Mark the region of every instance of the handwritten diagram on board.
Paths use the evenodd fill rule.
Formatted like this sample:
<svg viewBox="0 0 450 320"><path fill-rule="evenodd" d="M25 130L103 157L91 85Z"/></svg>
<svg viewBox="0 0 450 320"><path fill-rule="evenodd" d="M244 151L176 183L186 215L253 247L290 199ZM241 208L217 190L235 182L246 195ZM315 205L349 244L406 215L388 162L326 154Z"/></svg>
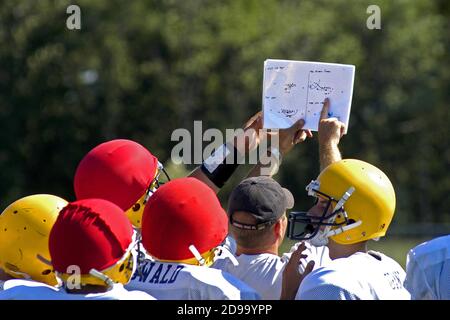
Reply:
<svg viewBox="0 0 450 320"><path fill-rule="evenodd" d="M311 62L267 59L264 64L263 101L264 128L287 128L300 119L305 119L305 129L317 131L318 123L324 100L326 97L330 98L330 103L329 117L336 117L348 126L352 97L355 67L351 65Z"/></svg>

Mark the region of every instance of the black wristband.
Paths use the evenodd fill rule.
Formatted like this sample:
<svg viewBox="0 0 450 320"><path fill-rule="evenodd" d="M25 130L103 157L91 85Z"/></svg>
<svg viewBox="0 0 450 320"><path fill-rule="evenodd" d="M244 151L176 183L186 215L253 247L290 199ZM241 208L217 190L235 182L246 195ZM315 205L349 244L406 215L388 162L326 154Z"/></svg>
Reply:
<svg viewBox="0 0 450 320"><path fill-rule="evenodd" d="M243 158L243 157L236 148L232 145L228 144L224 144L213 152L213 153L209 158L205 160L201 166L201 170L208 178L211 181L219 188L222 188L236 170Z"/></svg>

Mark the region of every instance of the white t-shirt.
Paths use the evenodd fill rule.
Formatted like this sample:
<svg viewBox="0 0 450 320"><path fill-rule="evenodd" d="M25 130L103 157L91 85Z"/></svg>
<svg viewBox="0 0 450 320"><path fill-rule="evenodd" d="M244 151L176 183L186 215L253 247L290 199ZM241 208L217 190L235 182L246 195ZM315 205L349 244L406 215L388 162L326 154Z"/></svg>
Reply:
<svg viewBox="0 0 450 320"><path fill-rule="evenodd" d="M15 279L13 280L9 280L4 283L4 290L0 292L0 300L154 300L156 299L144 292L134 291L129 291L124 288L122 284L116 284L108 291L100 293L80 294L72 294L68 293L62 288L53 287L43 283L27 280Z"/></svg>
<svg viewBox="0 0 450 320"><path fill-rule="evenodd" d="M240 264L236 266L227 258L220 258L214 263L212 267L222 270L231 274L243 281L256 290L261 296L263 300L280 300L282 281L282 273L286 264L289 260L292 253L300 243L300 241L292 247L289 253L286 253L281 257L275 254L265 253L253 255L242 254L235 257ZM306 242L306 248L303 254L309 255L303 263L305 267L310 260L315 260L315 268L320 267L330 260L327 247L315 247ZM225 246L227 246L235 241L229 236ZM227 248L234 253L232 246Z"/></svg>
<svg viewBox="0 0 450 320"><path fill-rule="evenodd" d="M358 252L346 258L342 258L333 260L325 267L321 267L313 271L303 279L296 296L296 300L410 300L410 293L402 286L405 278L405 272L397 262L383 254L372 251L367 252L369 253Z"/></svg>
<svg viewBox="0 0 450 320"><path fill-rule="evenodd" d="M134 274L129 284L125 285L128 290L140 290L150 294L159 300L258 300L260 297L257 292L241 281L233 276L220 270L202 266L197 266L175 263L170 263L147 260L145 260Z"/></svg>
<svg viewBox="0 0 450 320"><path fill-rule="evenodd" d="M215 262L212 267L229 273L246 283L258 292L263 300L279 300L281 292L281 285L282 273L285 264L279 256L272 254L264 253L266 254L252 255L247 255L243 254L236 257L239 265L235 267L229 259L220 259Z"/></svg>
<svg viewBox="0 0 450 320"><path fill-rule="evenodd" d="M417 300L431 299L436 300L450 300L450 235L446 235L421 244L410 250L407 257L406 276L404 285L411 293L412 299Z"/></svg>

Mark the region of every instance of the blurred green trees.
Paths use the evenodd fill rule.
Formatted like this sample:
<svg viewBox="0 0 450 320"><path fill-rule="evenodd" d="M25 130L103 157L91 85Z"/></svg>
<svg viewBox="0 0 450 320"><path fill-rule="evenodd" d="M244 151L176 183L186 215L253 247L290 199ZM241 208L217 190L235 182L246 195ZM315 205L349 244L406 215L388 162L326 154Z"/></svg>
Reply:
<svg viewBox="0 0 450 320"><path fill-rule="evenodd" d="M397 213L395 223L450 223L450 178L448 172L450 162L448 97L449 87L449 1L411 1L317 1L235 0L219 1L191 0L127 1L83 0L75 2L81 7L81 31L66 29L66 8L73 1L53 0L4 0L0 5L0 200L2 209L17 198L34 193L53 193L73 201L72 179L77 164L89 149L106 140L114 138L134 139L147 147L165 163L175 143L170 141L172 131L177 128L192 130L194 120L203 120L203 127L228 128L240 127L246 119L260 109L263 63L266 58L336 62L356 65L356 75L349 134L340 142L344 157L359 158L381 167L392 180L397 192ZM318 174L317 141L313 139L297 147L285 160L277 178L295 193L297 200L296 210L309 207L303 187ZM381 30L366 29L367 8L372 3L381 7ZM220 194L224 204L232 183Z"/></svg>

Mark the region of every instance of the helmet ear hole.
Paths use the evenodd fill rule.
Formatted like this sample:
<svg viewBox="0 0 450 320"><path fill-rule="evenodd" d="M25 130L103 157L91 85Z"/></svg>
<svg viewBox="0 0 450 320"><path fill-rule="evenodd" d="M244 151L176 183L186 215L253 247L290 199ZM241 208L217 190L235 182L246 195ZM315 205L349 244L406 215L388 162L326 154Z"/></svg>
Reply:
<svg viewBox="0 0 450 320"><path fill-rule="evenodd" d="M53 271L49 269L45 269L47 270L42 271L42 275L47 275L51 273Z"/></svg>

